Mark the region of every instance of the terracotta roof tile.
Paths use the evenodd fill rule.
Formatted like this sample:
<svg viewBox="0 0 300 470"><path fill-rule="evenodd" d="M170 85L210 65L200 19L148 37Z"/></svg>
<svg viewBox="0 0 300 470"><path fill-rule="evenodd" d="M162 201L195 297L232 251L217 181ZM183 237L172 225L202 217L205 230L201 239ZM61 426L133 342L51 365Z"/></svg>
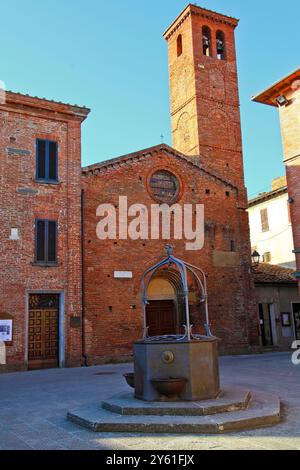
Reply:
<svg viewBox="0 0 300 470"><path fill-rule="evenodd" d="M272 283L279 284L297 284L297 281L294 276L294 270L280 266L263 263L253 268L254 273L254 277L255 283L260 284L268 283L268 284Z"/></svg>

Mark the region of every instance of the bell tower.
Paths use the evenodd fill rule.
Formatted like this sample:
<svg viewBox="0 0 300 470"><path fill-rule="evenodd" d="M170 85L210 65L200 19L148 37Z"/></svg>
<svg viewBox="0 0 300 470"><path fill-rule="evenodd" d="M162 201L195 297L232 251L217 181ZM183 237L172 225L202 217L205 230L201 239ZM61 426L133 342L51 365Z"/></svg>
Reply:
<svg viewBox="0 0 300 470"><path fill-rule="evenodd" d="M244 188L244 179L238 85L235 43L235 30L239 20L189 4L166 31L163 36L168 41L170 85L172 140L173 147L186 155L199 156L204 167L212 170L239 188Z"/></svg>

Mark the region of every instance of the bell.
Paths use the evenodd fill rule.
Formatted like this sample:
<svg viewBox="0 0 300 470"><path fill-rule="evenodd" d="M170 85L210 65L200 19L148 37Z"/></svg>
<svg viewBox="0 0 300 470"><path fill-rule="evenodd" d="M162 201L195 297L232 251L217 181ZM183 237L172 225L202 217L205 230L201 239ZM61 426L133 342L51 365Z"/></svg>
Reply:
<svg viewBox="0 0 300 470"><path fill-rule="evenodd" d="M217 50L218 54L222 54L224 51L224 45L223 41L219 40L217 40Z"/></svg>
<svg viewBox="0 0 300 470"><path fill-rule="evenodd" d="M207 38L209 37L203 36L203 46L209 47L210 43L209 39Z"/></svg>

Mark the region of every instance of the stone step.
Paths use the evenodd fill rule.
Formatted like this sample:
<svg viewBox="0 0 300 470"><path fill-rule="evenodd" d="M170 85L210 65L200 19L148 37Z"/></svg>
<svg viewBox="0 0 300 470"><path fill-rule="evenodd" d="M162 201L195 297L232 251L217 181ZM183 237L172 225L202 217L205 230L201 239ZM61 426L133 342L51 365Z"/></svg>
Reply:
<svg viewBox="0 0 300 470"><path fill-rule="evenodd" d="M67 416L68 420L95 432L104 432L169 433L218 434L220 433L240 431L254 428L274 425L280 422L280 401L278 397L272 394L254 391L256 392L251 392L252 398L250 405L247 409L205 416L149 416L139 415L135 416L121 415L102 409L99 404L94 404L75 410L70 410Z"/></svg>
<svg viewBox="0 0 300 470"><path fill-rule="evenodd" d="M202 416L234 411L244 410L248 407L251 400L251 391L243 390L233 388L223 389L217 399L195 402L147 402L135 399L133 393L126 393L112 398L102 403L102 406L105 410L122 415L142 415L147 416L151 415L168 416Z"/></svg>

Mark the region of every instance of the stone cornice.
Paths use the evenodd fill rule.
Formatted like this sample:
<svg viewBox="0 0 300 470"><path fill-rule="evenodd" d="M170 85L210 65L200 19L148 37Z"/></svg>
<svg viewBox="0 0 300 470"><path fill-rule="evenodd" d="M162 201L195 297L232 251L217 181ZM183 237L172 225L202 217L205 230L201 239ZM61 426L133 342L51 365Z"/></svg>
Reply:
<svg viewBox="0 0 300 470"><path fill-rule="evenodd" d="M5 103L0 104L0 109L7 110L28 112L43 112L41 113L52 112L57 116L62 116L71 118L80 120L81 121L85 120L91 110L83 106L73 105L69 104L32 96L10 91L6 91L5 96Z"/></svg>
<svg viewBox="0 0 300 470"><path fill-rule="evenodd" d="M167 40L171 39L170 38L180 27L191 15L199 16L205 19L211 20L219 24L225 24L230 26L234 28L239 24L239 20L216 12L212 10L205 9L192 4L189 4L186 8L175 20L171 25L165 32L163 36Z"/></svg>

